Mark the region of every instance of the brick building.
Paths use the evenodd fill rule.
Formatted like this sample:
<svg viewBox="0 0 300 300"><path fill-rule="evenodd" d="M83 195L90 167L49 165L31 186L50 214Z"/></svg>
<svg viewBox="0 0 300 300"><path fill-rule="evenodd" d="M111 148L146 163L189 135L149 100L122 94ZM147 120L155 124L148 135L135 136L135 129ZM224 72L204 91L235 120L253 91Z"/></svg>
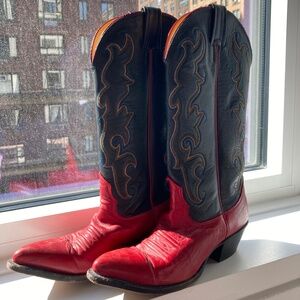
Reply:
<svg viewBox="0 0 300 300"><path fill-rule="evenodd" d="M8 192L11 181L26 180L36 180L40 177L47 181L48 173L65 168L67 147L72 146L79 168L83 169L96 168L98 163L97 152L97 126L95 120L95 106L94 81L89 58L89 49L91 40L95 31L102 23L115 15L119 15L137 9L138 4L136 0L116 1L110 0L109 2L94 0L73 1L61 0L0 0L0 175L0 192Z"/></svg>
<svg viewBox="0 0 300 300"><path fill-rule="evenodd" d="M213 3L222 5L226 6L229 11L233 12L238 19L242 19L244 15L244 0L217 0L219 1L213 0L139 0L139 8L142 8L144 6L149 6L158 7L162 9L163 11L173 15L179 17L188 12L199 7L206 6Z"/></svg>

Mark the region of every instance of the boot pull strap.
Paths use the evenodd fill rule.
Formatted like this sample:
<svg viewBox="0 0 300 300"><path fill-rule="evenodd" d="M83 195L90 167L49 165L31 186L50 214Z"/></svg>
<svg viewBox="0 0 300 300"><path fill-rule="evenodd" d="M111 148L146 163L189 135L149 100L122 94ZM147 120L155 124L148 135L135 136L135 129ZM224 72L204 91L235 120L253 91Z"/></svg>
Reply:
<svg viewBox="0 0 300 300"><path fill-rule="evenodd" d="M214 22L212 35L211 42L212 45L218 43L216 44L222 45L224 41L224 34L226 26L226 22L225 24L226 18L226 9L224 6L216 5L210 5L210 6L214 11Z"/></svg>
<svg viewBox="0 0 300 300"><path fill-rule="evenodd" d="M162 33L162 14L160 9L151 7L145 7L141 10L144 12L145 23L144 21L144 47L147 48L156 48L160 49L161 47Z"/></svg>

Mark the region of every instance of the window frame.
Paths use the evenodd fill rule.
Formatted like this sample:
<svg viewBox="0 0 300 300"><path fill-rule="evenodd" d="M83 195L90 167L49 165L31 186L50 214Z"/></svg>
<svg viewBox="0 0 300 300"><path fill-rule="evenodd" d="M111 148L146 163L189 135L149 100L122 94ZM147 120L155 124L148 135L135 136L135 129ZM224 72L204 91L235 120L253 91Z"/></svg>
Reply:
<svg viewBox="0 0 300 300"><path fill-rule="evenodd" d="M299 65L299 57L296 52L300 50L299 37L296 30L300 23L297 19L300 15L297 11L300 7L295 0L284 0L279 3L272 0L270 52L270 65L268 117L267 160L266 168L258 170L249 171L244 174L246 190L250 196L250 200L255 202L297 195L300 191L300 172L296 170L293 166L300 165L300 160L297 156L295 146L299 151L300 136L296 134L300 129L300 123L296 115L297 99L300 95L299 90L295 92L297 85L296 79L300 74L295 68L297 60Z"/></svg>
<svg viewBox="0 0 300 300"><path fill-rule="evenodd" d="M0 61L6 60L17 57L18 55L17 46L17 42L16 37L12 36L5 35L1 35L0 38L1 39L7 39L7 49L8 55L5 57L0 57Z"/></svg>
<svg viewBox="0 0 300 300"><path fill-rule="evenodd" d="M106 22L107 21L111 18L114 17L115 11L115 7L113 2L109 1L101 1L100 4L100 10L101 18L102 22ZM104 19L103 6L103 5L107 5L107 15ZM109 5L113 6L112 7L112 16L109 15Z"/></svg>
<svg viewBox="0 0 300 300"><path fill-rule="evenodd" d="M89 69L83 69L82 72L82 88L85 90L87 90L91 88L91 73Z"/></svg>
<svg viewBox="0 0 300 300"><path fill-rule="evenodd" d="M300 204L299 197L294 197L300 194L300 158L298 154L300 150L300 119L297 112L300 112L300 86L297 80L300 76L300 3L296 0L283 0L287 4L286 19L286 25L281 13L285 14L285 9L281 6L276 15L272 12L271 23L271 46L270 65L275 69L279 67L283 73L280 77L281 84L278 86L274 80L274 76L278 76L280 71L270 77L270 85L272 94L270 90L269 116L268 123L270 128L279 121L280 125L269 131L268 141L269 149L274 149L274 140L280 142L276 153L268 156L269 160L276 165L275 169L270 167L262 170L248 171L245 175L245 186L251 213L253 207L257 204L268 204L268 210L273 210L277 207L288 207ZM65 202L55 203L50 198L43 200L42 206L29 207L39 202L35 201L22 205L22 209L1 213L0 226L0 236L3 237L0 246L0 260L9 257L13 251L24 244L32 241L59 235L76 230L86 225L97 208L99 202L98 191L87 191L80 195L86 197L80 200L78 194L63 195ZM271 50L275 48L279 51L276 56ZM278 5L278 1L272 1L272 5ZM279 23L275 31L273 25ZM286 35L286 39L282 38L281 34ZM17 229L22 225L22 230ZM11 232L16 233L12 237ZM277 201L273 199L283 199ZM295 198L284 199L287 197Z"/></svg>
<svg viewBox="0 0 300 300"><path fill-rule="evenodd" d="M45 123L48 124L62 124L67 122L68 120L68 105L66 104L61 103L57 104L53 103L54 104L46 104L44 107L45 119ZM51 121L51 108L53 108L54 107L58 107L61 115L61 120L59 121Z"/></svg>
<svg viewBox="0 0 300 300"><path fill-rule="evenodd" d="M86 0L81 0L78 2L79 16L79 20L82 21L87 21L88 17L88 4ZM81 11L82 8L82 13Z"/></svg>
<svg viewBox="0 0 300 300"><path fill-rule="evenodd" d="M92 134L88 135L85 135L84 138L84 150L86 153L90 153L94 151L94 138Z"/></svg>
<svg viewBox="0 0 300 300"><path fill-rule="evenodd" d="M62 8L62 0L39 0L38 3L38 18L41 20L53 21L62 20L63 9ZM56 4L56 7L57 11L55 12L45 12L44 9L44 4L45 2L54 3Z"/></svg>
<svg viewBox="0 0 300 300"><path fill-rule="evenodd" d="M14 19L13 10L13 5L11 0L2 0L4 4L4 11L6 7L6 18L0 19L0 23L2 21L10 21ZM10 10L8 15L7 11L7 7L8 7L7 3L10 3Z"/></svg>
<svg viewBox="0 0 300 300"><path fill-rule="evenodd" d="M40 46L40 54L43 55L63 55L64 53L64 36L61 34L40 34L39 38ZM47 39L51 40L51 39L55 41L55 47L46 47L42 45ZM50 54L49 52L50 50Z"/></svg>
<svg viewBox="0 0 300 300"><path fill-rule="evenodd" d="M52 69L50 70L44 70L42 71L42 75L43 89L46 90L61 90L65 88L65 71L63 70L56 69ZM56 85L52 86L49 86L49 82L48 75L50 74L58 74L60 83Z"/></svg>
<svg viewBox="0 0 300 300"><path fill-rule="evenodd" d="M10 76L10 82L11 90L12 91L3 93L0 90L0 95L19 94L20 92L20 82L18 73L0 73L0 76Z"/></svg>
<svg viewBox="0 0 300 300"><path fill-rule="evenodd" d="M88 37L85 35L81 35L80 38L80 46L81 54L83 55L87 55L89 52L89 48Z"/></svg>

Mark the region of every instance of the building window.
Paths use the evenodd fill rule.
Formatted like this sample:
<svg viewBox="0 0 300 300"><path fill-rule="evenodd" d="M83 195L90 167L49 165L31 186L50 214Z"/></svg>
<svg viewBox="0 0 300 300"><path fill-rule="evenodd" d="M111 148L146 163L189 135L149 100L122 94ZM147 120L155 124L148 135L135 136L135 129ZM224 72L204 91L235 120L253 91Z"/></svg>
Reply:
<svg viewBox="0 0 300 300"><path fill-rule="evenodd" d="M90 71L88 70L83 70L82 77L83 87L84 89L88 89L90 86Z"/></svg>
<svg viewBox="0 0 300 300"><path fill-rule="evenodd" d="M88 39L86 36L82 36L80 37L81 43L81 53L83 54L87 54L89 50Z"/></svg>
<svg viewBox="0 0 300 300"><path fill-rule="evenodd" d="M12 11L11 0L0 0L0 20L12 20L13 18Z"/></svg>
<svg viewBox="0 0 300 300"><path fill-rule="evenodd" d="M79 1L79 14L80 20L87 20L87 16L88 12L87 2L85 1Z"/></svg>
<svg viewBox="0 0 300 300"><path fill-rule="evenodd" d="M198 0L193 0L193 5L197 5L198 4Z"/></svg>
<svg viewBox="0 0 300 300"><path fill-rule="evenodd" d="M1 36L0 37L0 59L6 59L10 57L16 57L17 55L16 39L15 37Z"/></svg>
<svg viewBox="0 0 300 300"><path fill-rule="evenodd" d="M53 104L51 105L45 105L45 121L47 124L50 123L63 123L68 121L68 114L67 112L68 108L67 104Z"/></svg>
<svg viewBox="0 0 300 300"><path fill-rule="evenodd" d="M232 0L233 3L240 3L240 0Z"/></svg>
<svg viewBox="0 0 300 300"><path fill-rule="evenodd" d="M42 76L43 80L43 88L46 89L61 89L65 87L65 80L64 71L58 70L43 70Z"/></svg>
<svg viewBox="0 0 300 300"><path fill-rule="evenodd" d="M93 121L95 118L95 111L94 102L88 102L86 101L83 105L84 116L84 120L87 122Z"/></svg>
<svg viewBox="0 0 300 300"><path fill-rule="evenodd" d="M0 74L0 94L12 94L19 93L19 79L17 74Z"/></svg>
<svg viewBox="0 0 300 300"><path fill-rule="evenodd" d="M227 4L227 0L222 0L221 3L223 6L227 6L228 2Z"/></svg>
<svg viewBox="0 0 300 300"><path fill-rule="evenodd" d="M101 13L102 21L106 21L114 17L114 7L112 3L104 2L102 2L101 5Z"/></svg>
<svg viewBox="0 0 300 300"><path fill-rule="evenodd" d="M91 135L87 135L89 136L85 136L84 141L85 148L85 152L92 152L93 150L93 136Z"/></svg>
<svg viewBox="0 0 300 300"><path fill-rule="evenodd" d="M20 111L19 109L15 109L11 111L10 116L10 125L13 126L18 126L19 124Z"/></svg>
<svg viewBox="0 0 300 300"><path fill-rule="evenodd" d="M38 8L39 10L38 14L40 19L61 19L62 17L62 7L61 0L39 0L39 6Z"/></svg>
<svg viewBox="0 0 300 300"><path fill-rule="evenodd" d="M69 138L67 137L62 137L60 138L56 138L46 139L47 147L47 151L51 152L50 153L50 157L57 158L58 156L57 154L61 152L61 154L65 154L66 148L68 147L69 143Z"/></svg>
<svg viewBox="0 0 300 300"><path fill-rule="evenodd" d="M8 122L7 122L11 127L15 127L19 125L20 110L18 109L14 109L7 112Z"/></svg>
<svg viewBox="0 0 300 300"><path fill-rule="evenodd" d="M179 4L181 6L187 6L189 1L187 0L181 0Z"/></svg>
<svg viewBox="0 0 300 300"><path fill-rule="evenodd" d="M55 55L62 54L64 53L63 44L63 36L61 35L40 35L40 50L41 54Z"/></svg>
<svg viewBox="0 0 300 300"><path fill-rule="evenodd" d="M47 150L49 151L53 151L57 150L66 149L69 143L69 138L67 137L63 137L59 138L52 138L46 139L47 146Z"/></svg>
<svg viewBox="0 0 300 300"><path fill-rule="evenodd" d="M171 3L170 8L171 15L172 14L174 14L175 8L175 7L174 3Z"/></svg>
<svg viewBox="0 0 300 300"><path fill-rule="evenodd" d="M23 164L25 163L24 146L23 144L18 144L16 145L1 146L0 149L0 156L2 156L3 161L3 165Z"/></svg>
<svg viewBox="0 0 300 300"><path fill-rule="evenodd" d="M19 121L20 111L19 109L1 109L0 112L0 128L8 128L15 127L19 125Z"/></svg>
<svg viewBox="0 0 300 300"><path fill-rule="evenodd" d="M241 18L240 10L235 10L232 12L238 20L239 19Z"/></svg>

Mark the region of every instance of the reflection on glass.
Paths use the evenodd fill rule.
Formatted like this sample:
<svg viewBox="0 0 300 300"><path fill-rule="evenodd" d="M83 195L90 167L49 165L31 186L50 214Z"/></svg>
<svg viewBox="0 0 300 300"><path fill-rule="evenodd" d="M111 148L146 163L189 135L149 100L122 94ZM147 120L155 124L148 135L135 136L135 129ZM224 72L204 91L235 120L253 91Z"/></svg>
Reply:
<svg viewBox="0 0 300 300"><path fill-rule="evenodd" d="M98 187L98 140L94 90L91 67L88 56L90 42L96 29L105 21L115 16L138 10L145 6L158 6L164 11L179 17L190 10L213 3L224 4L241 20L248 32L250 27L249 15L250 11L245 0L235 1L176 0L144 1L121 0L101 1L87 0L78 2L63 0L26 0L20 1L0 0L0 199L0 203L19 201L37 197L92 190ZM26 28L26 35L19 29Z"/></svg>

